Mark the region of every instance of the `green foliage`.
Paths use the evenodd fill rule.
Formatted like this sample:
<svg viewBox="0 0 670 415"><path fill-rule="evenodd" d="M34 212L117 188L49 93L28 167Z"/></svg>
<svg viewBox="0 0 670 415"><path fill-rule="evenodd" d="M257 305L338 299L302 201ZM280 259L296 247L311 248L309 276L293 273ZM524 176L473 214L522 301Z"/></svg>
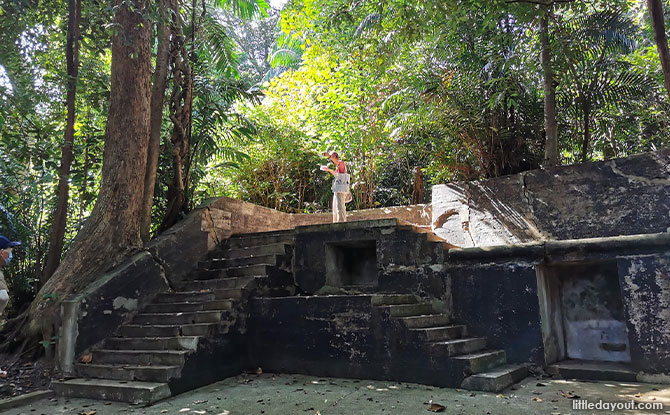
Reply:
<svg viewBox="0 0 670 415"><path fill-rule="evenodd" d="M504 175L539 167L544 149L542 69L540 65L539 18L543 11L534 4L501 0L426 0L411 2L404 0L294 0L280 13L270 9L266 0L218 0L196 4L196 22L192 22L192 2L179 3L194 81L190 150L185 166L190 207L214 196L228 195L289 212L317 212L329 209L331 176L320 171L323 150L338 150L352 174L354 200L348 208L365 208L411 203L414 167L424 169L426 185ZM6 272L12 292L12 314L33 297L45 256L52 219L65 121L65 44L67 4L59 0L40 2L0 1L0 233L24 241ZM667 146L670 139L669 108L658 57L643 5L625 0L598 0L590 2L556 3L550 15L550 39L558 101L559 145L562 163L611 158ZM98 194L110 81L112 10L107 4L83 2L81 59L66 241L66 248L90 212ZM173 175L171 123L166 109L162 130L162 144L153 214L155 229L167 208L166 188ZM152 9L147 14L154 24L159 15Z"/></svg>

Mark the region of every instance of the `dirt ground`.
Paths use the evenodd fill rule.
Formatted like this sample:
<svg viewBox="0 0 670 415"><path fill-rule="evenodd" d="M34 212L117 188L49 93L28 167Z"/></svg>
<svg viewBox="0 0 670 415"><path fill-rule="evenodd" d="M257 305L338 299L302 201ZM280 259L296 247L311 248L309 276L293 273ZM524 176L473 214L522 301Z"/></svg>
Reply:
<svg viewBox="0 0 670 415"><path fill-rule="evenodd" d="M346 415L431 414L431 403L445 406L441 413L463 415L510 415L541 414L551 415L608 414L670 414L670 386L666 385L612 382L590 382L529 378L500 394L431 387L407 383L311 377L299 375L283 375L263 374L238 376L160 402L148 407L83 399L51 398L6 411L2 415L57 415L61 414L94 415L140 414L157 415L167 414L180 415ZM593 411L572 409L576 397L594 402L600 400L620 403L634 401L664 404L665 408L654 411Z"/></svg>
<svg viewBox="0 0 670 415"><path fill-rule="evenodd" d="M36 390L43 390L49 387L52 371L51 366L41 359L35 362L28 360L19 358L13 355L0 354L0 399L21 395ZM5 378L2 371L6 371L7 374Z"/></svg>

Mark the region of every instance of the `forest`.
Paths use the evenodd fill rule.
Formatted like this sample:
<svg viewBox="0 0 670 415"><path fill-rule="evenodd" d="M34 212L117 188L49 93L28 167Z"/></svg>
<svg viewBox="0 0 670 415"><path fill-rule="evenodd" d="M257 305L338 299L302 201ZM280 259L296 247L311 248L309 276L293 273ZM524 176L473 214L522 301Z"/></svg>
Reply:
<svg viewBox="0 0 670 415"><path fill-rule="evenodd" d="M55 344L59 302L184 217L207 199L225 195L287 212L321 212L330 209L330 180L319 168L324 150L338 151L352 172L353 209L428 203L431 184L496 177L532 169L610 159L666 147L670 141L670 63L665 24L670 6L661 0L384 0L293 0L275 3L264 0L117 0L110 2L71 0L0 0L0 233L23 243L6 275L12 297L0 345L5 351L37 342L48 355ZM423 193L414 189L419 177Z"/></svg>

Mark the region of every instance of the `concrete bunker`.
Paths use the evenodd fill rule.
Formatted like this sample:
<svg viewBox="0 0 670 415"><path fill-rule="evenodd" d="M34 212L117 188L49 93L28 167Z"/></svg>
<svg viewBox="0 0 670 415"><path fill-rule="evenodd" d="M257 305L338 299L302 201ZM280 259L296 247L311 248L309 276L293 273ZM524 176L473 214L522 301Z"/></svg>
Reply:
<svg viewBox="0 0 670 415"><path fill-rule="evenodd" d="M325 244L325 253L326 285L336 287L359 286L376 286L378 281L377 250L377 245L376 240L359 240L355 241L333 242Z"/></svg>
<svg viewBox="0 0 670 415"><path fill-rule="evenodd" d="M630 362L631 360L622 293L619 281L616 259L573 262L564 262L541 265L537 267L538 291L546 364L568 359L593 361Z"/></svg>

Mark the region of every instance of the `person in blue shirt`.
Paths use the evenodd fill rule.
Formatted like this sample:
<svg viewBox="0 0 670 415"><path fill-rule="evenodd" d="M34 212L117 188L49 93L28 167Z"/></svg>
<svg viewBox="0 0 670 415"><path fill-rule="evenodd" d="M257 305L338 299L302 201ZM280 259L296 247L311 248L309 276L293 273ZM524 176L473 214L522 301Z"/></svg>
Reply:
<svg viewBox="0 0 670 415"><path fill-rule="evenodd" d="M4 311L9 301L8 287L1 269L9 265L12 259L12 249L17 246L21 245L21 242L16 241L12 241L5 237L0 235L0 315Z"/></svg>

